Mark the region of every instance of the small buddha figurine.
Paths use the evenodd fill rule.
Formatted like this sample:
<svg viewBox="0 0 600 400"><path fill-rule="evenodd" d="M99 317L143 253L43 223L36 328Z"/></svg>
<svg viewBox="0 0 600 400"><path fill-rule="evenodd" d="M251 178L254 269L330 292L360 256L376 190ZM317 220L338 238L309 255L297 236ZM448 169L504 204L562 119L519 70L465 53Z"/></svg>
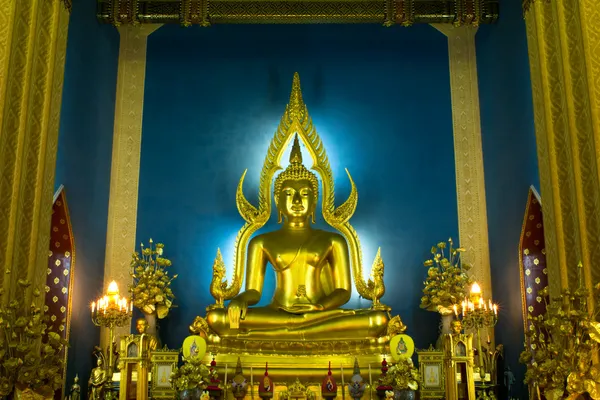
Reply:
<svg viewBox="0 0 600 400"><path fill-rule="evenodd" d="M88 384L90 393L89 400L99 400L103 399L104 389L105 385L108 380L108 374L106 369L105 369L102 357L98 357L97 366L91 372Z"/></svg>
<svg viewBox="0 0 600 400"><path fill-rule="evenodd" d="M337 233L312 228L315 218L319 184L317 177L302 164L302 155L297 134L290 155L290 165L275 178L274 193L281 229L258 235L249 242L247 253L246 284L245 290L232 299L226 309L212 309L207 314L207 323L218 336L246 339L310 340L336 338L340 340L373 339L385 335L388 321L388 311L340 309L350 300L352 284L348 246L343 236ZM259 302L262 296L267 264L273 265L276 277L276 285L271 304L265 307L251 307Z"/></svg>
<svg viewBox="0 0 600 400"><path fill-rule="evenodd" d="M243 399L246 395L248 388L248 384L247 380L243 375L242 367L241 363L241 359L238 357L234 378L232 380L231 385L233 397L236 399Z"/></svg>
<svg viewBox="0 0 600 400"><path fill-rule="evenodd" d="M66 398L66 400L80 400L80 396L81 388L79 384L79 379L78 374L76 374L73 385L71 387L69 395Z"/></svg>
<svg viewBox="0 0 600 400"><path fill-rule="evenodd" d="M143 318L139 318L136 322L136 329L139 335L145 335L143 340L149 340L148 350L152 351L156 350L158 347L158 340L152 335L147 333L148 326L147 321Z"/></svg>
<svg viewBox="0 0 600 400"><path fill-rule="evenodd" d="M348 385L349 394L351 398L356 399L356 400L362 398L366 388L366 385L361 375L358 360L355 358L353 374Z"/></svg>

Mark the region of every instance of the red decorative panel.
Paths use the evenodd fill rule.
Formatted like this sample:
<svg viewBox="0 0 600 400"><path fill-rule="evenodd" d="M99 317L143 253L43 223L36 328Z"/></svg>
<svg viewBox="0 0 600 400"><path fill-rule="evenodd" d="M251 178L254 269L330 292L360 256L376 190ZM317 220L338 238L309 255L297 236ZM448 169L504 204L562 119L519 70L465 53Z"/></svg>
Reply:
<svg viewBox="0 0 600 400"><path fill-rule="evenodd" d="M75 252L70 220L64 190L62 186L55 195L52 213L46 285L45 290L45 304L44 308L45 314L48 318L48 332L55 332L68 341L70 332L71 306L70 295L73 282L72 278ZM65 366L67 359L67 348L64 352Z"/></svg>
<svg viewBox="0 0 600 400"><path fill-rule="evenodd" d="M549 300L538 293L548 286L548 279L546 261L542 207L540 197L532 186L529 191L526 210L520 239L519 252L523 314L526 332L528 330L527 321L528 315L536 316L544 313L546 309L546 302Z"/></svg>

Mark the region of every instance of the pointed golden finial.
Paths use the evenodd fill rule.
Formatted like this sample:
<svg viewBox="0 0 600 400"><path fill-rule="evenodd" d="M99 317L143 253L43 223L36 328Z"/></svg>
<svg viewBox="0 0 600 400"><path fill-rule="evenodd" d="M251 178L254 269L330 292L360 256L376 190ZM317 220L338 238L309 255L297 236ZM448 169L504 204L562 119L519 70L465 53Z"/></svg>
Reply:
<svg viewBox="0 0 600 400"><path fill-rule="evenodd" d="M288 106L288 114L291 119L303 119L305 111L305 106L303 101L300 83L299 75L296 71L293 78L292 89Z"/></svg>
<svg viewBox="0 0 600 400"><path fill-rule="evenodd" d="M289 160L291 164L302 164L302 156L301 149L299 143L298 135L296 134L294 138Z"/></svg>

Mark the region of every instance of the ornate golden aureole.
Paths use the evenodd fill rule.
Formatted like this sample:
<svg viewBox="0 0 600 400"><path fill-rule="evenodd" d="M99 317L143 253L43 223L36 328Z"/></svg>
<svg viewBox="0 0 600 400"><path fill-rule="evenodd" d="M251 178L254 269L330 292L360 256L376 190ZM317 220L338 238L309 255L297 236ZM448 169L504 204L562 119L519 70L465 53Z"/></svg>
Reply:
<svg viewBox="0 0 600 400"><path fill-rule="evenodd" d="M231 282L225 280L226 269L219 249L214 264L210 291L217 302L207 308L206 318L198 316L190 328L191 332L205 338L208 344L207 362L214 353L220 367L234 364L240 354L244 366L264 366L267 361L273 377L285 377L286 383L297 376L321 377L328 361L347 368L350 373L356 356L361 366L380 363L382 354L389 353L389 339L407 329L398 316L391 318L390 308L379 302L385 291L383 279L384 266L380 251L376 254L369 281L364 280L359 236L349 222L357 206L357 190L349 173L351 191L347 200L335 208L333 176L324 146L315 129L302 98L299 77L295 73L289 103L269 147L261 174L258 208L251 204L242 193L245 171L238 185L236 197L238 210L246 222L238 234L234 251L234 274ZM312 169L321 177L323 218L336 232L313 229L319 185L317 176L302 165L301 139L313 161ZM278 230L253 236L270 219L273 194L271 190L276 172L282 169L280 161L289 144L293 140L289 166L274 181L274 197L282 227ZM271 263L276 273L276 286L272 303L265 307L253 307L261 299L266 265ZM373 302L369 309L341 309L350 298L353 283L361 297ZM245 272L246 276L246 290L240 293Z"/></svg>

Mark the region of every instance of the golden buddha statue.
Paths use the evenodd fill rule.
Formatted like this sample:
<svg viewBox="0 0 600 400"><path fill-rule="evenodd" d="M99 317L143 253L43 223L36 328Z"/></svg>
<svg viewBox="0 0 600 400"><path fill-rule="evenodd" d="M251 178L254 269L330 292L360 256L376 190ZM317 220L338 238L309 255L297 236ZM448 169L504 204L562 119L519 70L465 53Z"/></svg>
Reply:
<svg viewBox="0 0 600 400"><path fill-rule="evenodd" d="M341 339L376 338L385 333L388 317L386 310L352 310L339 308L347 303L351 295L351 277L349 252L346 240L339 234L313 228L319 186L317 177L302 164L302 155L297 134L290 155L290 165L275 180L274 193L281 226L279 230L258 235L249 242L246 282L246 290L232 299L226 309L211 309L207 315L208 326L220 337L255 338L276 337L281 340L312 340L334 336ZM261 300L267 264L272 264L276 274L276 287L271 304L265 307L250 308Z"/></svg>
<svg viewBox="0 0 600 400"><path fill-rule="evenodd" d="M247 200L242 190L246 171L242 176L236 192L236 205L245 222L236 239L233 279L229 282L225 279L226 269L219 249L213 267L213 274L210 291L217 302L209 307L205 318L197 316L189 331L207 340L210 352L220 354L220 359L227 363L237 350L268 355L273 362L280 362L285 354L325 355L346 354L364 355L360 362L379 362L382 353L389 352L389 339L407 329L398 316L391 318L390 309L379 301L385 292L383 279L384 265L379 250L372 265L370 280L363 279L361 247L358 236L350 222L357 205L357 190L349 173L351 189L348 199L339 206L335 206L333 175L324 146L315 129L302 98L299 77L295 73L289 103L269 147L261 173L257 207ZM269 263L275 272L276 282L271 304L263 307L256 307L262 297L266 270ZM369 309L342 309L350 299L353 285L361 297L373 303ZM254 236L271 217L273 198L278 212L279 229ZM323 218L333 231L316 229L311 226L317 219L317 202L320 198ZM304 165L300 141L305 145L305 152L313 161L312 172ZM284 171L280 161L292 141L288 167ZM299 366L290 369L277 373L296 374ZM309 371L315 365L308 361L304 368ZM245 290L240 290L245 277ZM316 370L304 374L320 374ZM319 177L322 191L319 196Z"/></svg>

